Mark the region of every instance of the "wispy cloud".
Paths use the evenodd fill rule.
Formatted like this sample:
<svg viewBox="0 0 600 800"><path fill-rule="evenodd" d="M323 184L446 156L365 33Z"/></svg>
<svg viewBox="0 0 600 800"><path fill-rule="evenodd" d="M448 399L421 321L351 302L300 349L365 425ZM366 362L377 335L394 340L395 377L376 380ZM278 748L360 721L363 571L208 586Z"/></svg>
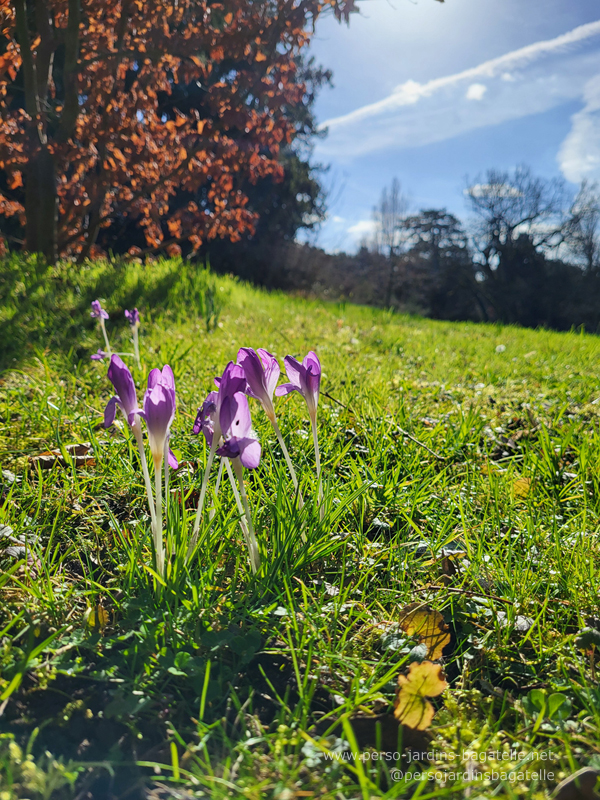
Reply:
<svg viewBox="0 0 600 800"><path fill-rule="evenodd" d="M395 88L389 96L377 102L366 105L347 114L327 120L320 126L332 129L356 122L418 102L422 98L429 97L441 89L446 89L466 81L473 81L479 78L493 78L504 74L510 78L511 71L527 65L543 56L562 51L589 38L600 35L600 20L577 27L553 39L540 41L485 62L475 67L447 76L431 80L424 84L409 80Z"/></svg>
<svg viewBox="0 0 600 800"><path fill-rule="evenodd" d="M523 47L469 69L422 83L410 80L400 85L386 98L324 122L323 127L329 127L329 137L318 145L320 155L350 158L380 149L412 147L444 140L470 130L541 112L582 96L582 88L591 77L600 73L600 48L583 47L591 39L600 35L600 20L576 28L560 36Z"/></svg>
<svg viewBox="0 0 600 800"><path fill-rule="evenodd" d="M576 183L585 179L600 180L600 74L587 81L583 95L585 105L581 110L572 116L572 129L563 142L558 155L558 161L562 172L568 180Z"/></svg>

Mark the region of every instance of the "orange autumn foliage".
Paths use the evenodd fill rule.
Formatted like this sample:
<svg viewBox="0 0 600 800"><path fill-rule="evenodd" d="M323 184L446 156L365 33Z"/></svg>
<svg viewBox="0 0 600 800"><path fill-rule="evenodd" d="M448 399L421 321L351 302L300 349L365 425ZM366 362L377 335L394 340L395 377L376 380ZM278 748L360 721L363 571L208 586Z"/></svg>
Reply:
<svg viewBox="0 0 600 800"><path fill-rule="evenodd" d="M280 179L279 148L294 139L293 125L282 110L286 105L302 102L306 88L298 77L295 59L310 39L315 19L328 8L347 22L354 0L273 0L269 2L185 0L0 0L0 215L21 226L24 248L44 253L49 261L59 256L89 256L101 228L118 219L134 220L142 227L148 249L189 241L195 249L208 238L225 237L236 240L252 229L255 218L240 187L269 175ZM168 103L176 87L197 86L202 92L202 103Z"/></svg>

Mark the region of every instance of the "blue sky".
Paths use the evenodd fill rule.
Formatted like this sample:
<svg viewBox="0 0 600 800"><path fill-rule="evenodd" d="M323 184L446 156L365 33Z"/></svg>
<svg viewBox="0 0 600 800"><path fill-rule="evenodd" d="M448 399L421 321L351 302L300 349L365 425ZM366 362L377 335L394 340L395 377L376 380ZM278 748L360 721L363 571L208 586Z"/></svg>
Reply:
<svg viewBox="0 0 600 800"><path fill-rule="evenodd" d="M371 227L371 211L385 185L398 176L414 210L424 207L445 207L462 218L468 215L463 193L466 176L474 177L491 167L507 169L526 162L537 175L565 177L573 189L584 178L600 180L600 3L596 0L445 0L357 0L361 13L353 16L349 28L330 18L320 20L310 51L320 63L334 71L334 89L323 89L316 103L317 121L329 129L328 137L317 144L313 159L331 167L324 181L330 192L329 215L316 242L327 250L353 250Z"/></svg>

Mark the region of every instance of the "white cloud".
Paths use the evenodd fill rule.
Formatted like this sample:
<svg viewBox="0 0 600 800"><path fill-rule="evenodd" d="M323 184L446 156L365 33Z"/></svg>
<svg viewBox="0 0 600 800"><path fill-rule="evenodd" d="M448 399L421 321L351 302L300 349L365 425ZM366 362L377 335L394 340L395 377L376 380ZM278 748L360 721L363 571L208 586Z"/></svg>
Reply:
<svg viewBox="0 0 600 800"><path fill-rule="evenodd" d="M348 228L347 233L351 235L354 239L358 240L364 237L372 236L374 232L376 223L371 219L363 219Z"/></svg>
<svg viewBox="0 0 600 800"><path fill-rule="evenodd" d="M572 128L562 144L558 154L558 161L563 175L571 182L578 183L585 178L595 180L600 179L600 75L596 75L587 82L584 89L583 97L585 104L581 110L572 116Z"/></svg>
<svg viewBox="0 0 600 800"><path fill-rule="evenodd" d="M478 101L482 100L484 96L487 91L487 86L481 83L472 83L468 88L465 96L467 100L471 100Z"/></svg>
<svg viewBox="0 0 600 800"><path fill-rule="evenodd" d="M414 147L441 141L475 129L546 111L561 104L581 97L582 88L592 75L600 74L600 49L590 47L582 51L576 45L600 34L600 20L576 28L563 35L527 46L458 73L434 79L423 84L410 80L396 87L388 97L327 121L322 125L329 128L329 137L317 145L318 153L324 157L351 158L380 149ZM543 56L556 56L549 62ZM472 101L481 101L485 93L486 103Z"/></svg>
<svg viewBox="0 0 600 800"><path fill-rule="evenodd" d="M522 196L522 193L515 187L505 184L476 184L471 187L464 189L464 194L470 194L476 197L486 197L492 195L499 198L518 197Z"/></svg>

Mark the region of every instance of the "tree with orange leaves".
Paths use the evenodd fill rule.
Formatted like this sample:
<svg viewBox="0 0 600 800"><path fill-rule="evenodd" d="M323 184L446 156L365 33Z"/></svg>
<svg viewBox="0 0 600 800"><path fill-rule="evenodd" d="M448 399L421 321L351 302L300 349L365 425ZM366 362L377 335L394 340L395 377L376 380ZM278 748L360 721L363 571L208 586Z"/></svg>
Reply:
<svg viewBox="0 0 600 800"><path fill-rule="evenodd" d="M93 256L98 232L117 215L127 216L141 226L149 249L189 241L195 250L207 239L223 237L235 240L252 228L256 216L248 209L242 183L282 174L277 155L282 144L289 143L295 131L282 109L303 99L305 90L295 60L310 38L317 17L328 9L347 22L354 0L229 0L225 3L199 0L0 0L0 225L29 251L41 253L51 263L59 256ZM168 101L177 85L195 85L203 90L203 103L179 108Z"/></svg>

